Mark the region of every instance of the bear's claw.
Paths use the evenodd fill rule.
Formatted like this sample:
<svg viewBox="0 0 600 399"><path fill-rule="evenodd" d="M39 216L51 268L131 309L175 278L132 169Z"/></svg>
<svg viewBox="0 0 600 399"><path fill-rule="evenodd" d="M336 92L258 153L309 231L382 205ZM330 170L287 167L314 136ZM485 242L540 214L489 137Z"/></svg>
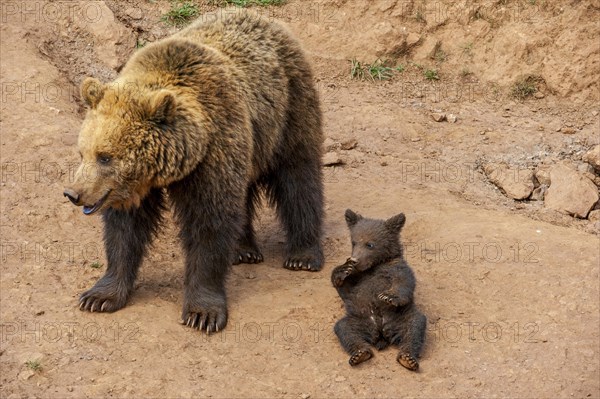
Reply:
<svg viewBox="0 0 600 399"><path fill-rule="evenodd" d="M214 332L218 332L224 328L227 322L227 318L226 315L209 312L208 314L194 313L190 313L187 318L181 322L183 324L194 329L202 331L206 331L206 333L210 334Z"/></svg>
<svg viewBox="0 0 600 399"><path fill-rule="evenodd" d="M284 268L296 271L300 270L315 271L320 271L322 267L322 261L312 256L300 256L296 257L291 255L284 263Z"/></svg>
<svg viewBox="0 0 600 399"><path fill-rule="evenodd" d="M79 309L83 311L98 312L114 312L124 307L127 300L127 295L118 293L109 288L109 286L103 285L99 287L97 285L92 288L81 295L79 301Z"/></svg>
<svg viewBox="0 0 600 399"><path fill-rule="evenodd" d="M407 353L402 353L402 352L398 354L397 361L404 367L412 371L417 371L419 367L419 364L417 360L411 355Z"/></svg>
<svg viewBox="0 0 600 399"><path fill-rule="evenodd" d="M354 367L355 366L365 361L369 360L372 356L373 355L370 349L361 349L353 353L349 360L349 364Z"/></svg>
<svg viewBox="0 0 600 399"><path fill-rule="evenodd" d="M182 315L181 324L185 325L191 328L206 332L208 334L219 331L224 329L227 323L227 308L225 302L221 303L202 303L196 302L195 305L185 306Z"/></svg>
<svg viewBox="0 0 600 399"><path fill-rule="evenodd" d="M237 257L234 262L234 265L237 265L243 263L249 264L253 264L262 263L264 259L262 254L258 251L242 251L244 250L240 251Z"/></svg>
<svg viewBox="0 0 600 399"><path fill-rule="evenodd" d="M383 301L388 304L395 307L398 307L402 305L402 301L397 297L391 294L387 293L382 293L377 296L379 300Z"/></svg>
<svg viewBox="0 0 600 399"><path fill-rule="evenodd" d="M355 270L352 266L350 266L342 265L335 269L334 270L332 274L332 282L335 287L340 287L348 276L354 274Z"/></svg>

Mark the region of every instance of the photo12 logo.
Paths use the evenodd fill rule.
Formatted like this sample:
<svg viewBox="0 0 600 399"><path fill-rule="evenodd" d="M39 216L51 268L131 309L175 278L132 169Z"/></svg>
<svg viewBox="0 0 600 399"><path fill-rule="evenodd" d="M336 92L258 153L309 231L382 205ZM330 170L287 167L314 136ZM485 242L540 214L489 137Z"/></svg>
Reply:
<svg viewBox="0 0 600 399"><path fill-rule="evenodd" d="M45 22L55 23L65 19L82 21L88 23L93 23L97 22L102 18L103 8L101 2L97 1L11 1L2 1L0 5L0 20L2 23L15 22L23 23L32 22L38 23Z"/></svg>
<svg viewBox="0 0 600 399"><path fill-rule="evenodd" d="M36 321L19 320L15 321L4 322L0 324L0 343L23 343L27 342L38 343L44 342L51 343L56 343L62 341L73 342L77 340L81 340L90 343L102 341L113 342L124 344L135 343L139 341L140 330L138 325L133 322L124 323L113 322L109 324L103 324L95 322L88 322L84 323L69 321Z"/></svg>

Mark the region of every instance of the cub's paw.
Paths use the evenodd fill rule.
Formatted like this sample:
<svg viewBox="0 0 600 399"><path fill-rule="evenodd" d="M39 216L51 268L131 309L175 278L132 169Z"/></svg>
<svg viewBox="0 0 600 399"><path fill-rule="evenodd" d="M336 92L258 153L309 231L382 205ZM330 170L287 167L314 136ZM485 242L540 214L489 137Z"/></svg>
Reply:
<svg viewBox="0 0 600 399"><path fill-rule="evenodd" d="M113 312L125 307L129 293L127 289L120 288L119 285L112 280L101 279L95 286L81 295L79 301L79 309L83 311L98 312Z"/></svg>
<svg viewBox="0 0 600 399"><path fill-rule="evenodd" d="M404 367L412 371L417 371L419 367L419 364L415 357L407 353L401 353L403 352L399 353L397 357L397 361Z"/></svg>
<svg viewBox="0 0 600 399"><path fill-rule="evenodd" d="M236 254L233 264L236 265L243 263L250 264L255 264L263 262L264 259L262 253L257 249L250 249L240 248Z"/></svg>
<svg viewBox="0 0 600 399"><path fill-rule="evenodd" d="M290 254L284 263L284 268L296 271L300 270L315 271L321 271L323 264L323 256L320 249L316 248L317 249L311 249L304 251Z"/></svg>
<svg viewBox="0 0 600 399"><path fill-rule="evenodd" d="M402 306L405 304L399 297L393 294L389 293L381 293L376 297L380 300L391 306L397 307Z"/></svg>
<svg viewBox="0 0 600 399"><path fill-rule="evenodd" d="M355 366L370 359L373 355L372 351L369 349L361 349L354 352L349 359L349 364L354 367Z"/></svg>
<svg viewBox="0 0 600 399"><path fill-rule="evenodd" d="M182 315L181 324L210 334L224 329L227 323L227 316L228 318L227 307L225 301L195 300L184 304Z"/></svg>
<svg viewBox="0 0 600 399"><path fill-rule="evenodd" d="M346 278L354 273L355 271L354 267L347 265L343 265L337 267L332 273L332 283L334 287L341 287Z"/></svg>

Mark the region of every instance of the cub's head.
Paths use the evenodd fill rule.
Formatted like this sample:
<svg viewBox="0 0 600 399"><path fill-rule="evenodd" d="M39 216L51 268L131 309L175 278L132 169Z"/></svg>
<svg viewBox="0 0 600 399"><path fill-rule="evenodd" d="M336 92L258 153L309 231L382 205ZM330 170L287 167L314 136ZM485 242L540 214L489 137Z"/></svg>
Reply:
<svg viewBox="0 0 600 399"><path fill-rule="evenodd" d="M73 182L64 190L64 194L74 205L83 206L83 213L89 215L102 209L113 207L127 209L138 206L155 182L159 171L164 172L166 160L168 158L165 131L171 127L176 110L176 100L174 94L166 90L154 90L130 86L116 82L105 85L92 78L86 78L81 87L81 95L89 108L79 136L78 143L81 164L76 172Z"/></svg>
<svg viewBox="0 0 600 399"><path fill-rule="evenodd" d="M405 223L405 215L401 213L386 220L378 220L365 218L349 209L345 213L345 218L350 232L352 244L352 254L351 259L355 264L355 268L360 271L366 270L376 265L403 254L399 240L399 233Z"/></svg>

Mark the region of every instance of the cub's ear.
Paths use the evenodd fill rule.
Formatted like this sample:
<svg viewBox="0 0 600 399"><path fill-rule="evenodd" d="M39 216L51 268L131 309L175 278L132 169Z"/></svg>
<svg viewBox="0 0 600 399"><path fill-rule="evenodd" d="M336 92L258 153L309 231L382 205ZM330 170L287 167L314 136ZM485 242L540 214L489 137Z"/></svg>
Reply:
<svg viewBox="0 0 600 399"><path fill-rule="evenodd" d="M348 227L351 227L355 225L359 220L363 219L363 217L349 209L348 208L345 212L345 217Z"/></svg>
<svg viewBox="0 0 600 399"><path fill-rule="evenodd" d="M166 122L175 114L176 106L176 100L174 94L167 90L160 90L153 94L150 98L148 103L147 114L149 118L159 123Z"/></svg>
<svg viewBox="0 0 600 399"><path fill-rule="evenodd" d="M106 87L98 80L94 78L88 77L81 83L80 93L86 104L94 110L104 95Z"/></svg>
<svg viewBox="0 0 600 399"><path fill-rule="evenodd" d="M404 213L399 213L401 214L396 215L385 221L385 225L389 230L394 232L399 233L403 226L404 226L406 219Z"/></svg>

